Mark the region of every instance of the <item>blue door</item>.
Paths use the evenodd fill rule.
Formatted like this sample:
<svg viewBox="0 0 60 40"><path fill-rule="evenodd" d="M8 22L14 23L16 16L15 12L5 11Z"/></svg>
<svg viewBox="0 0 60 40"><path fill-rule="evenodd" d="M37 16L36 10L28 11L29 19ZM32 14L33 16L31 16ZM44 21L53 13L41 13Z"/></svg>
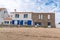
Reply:
<svg viewBox="0 0 60 40"><path fill-rule="evenodd" d="M32 23L32 21L30 20L28 20L27 25L31 25Z"/></svg>
<svg viewBox="0 0 60 40"><path fill-rule="evenodd" d="M20 23L20 25L23 25L23 20L21 20Z"/></svg>
<svg viewBox="0 0 60 40"><path fill-rule="evenodd" d="M20 20L17 20L17 25L20 25Z"/></svg>
<svg viewBox="0 0 60 40"><path fill-rule="evenodd" d="M12 20L11 24L14 24L14 21L16 20Z"/></svg>

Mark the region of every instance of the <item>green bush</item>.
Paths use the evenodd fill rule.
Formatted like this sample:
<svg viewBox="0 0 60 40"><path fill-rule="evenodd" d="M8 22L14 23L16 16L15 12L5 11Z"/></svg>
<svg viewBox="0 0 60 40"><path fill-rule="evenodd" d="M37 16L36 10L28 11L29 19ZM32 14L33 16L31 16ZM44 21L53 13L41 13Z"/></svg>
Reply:
<svg viewBox="0 0 60 40"><path fill-rule="evenodd" d="M48 26L44 26L44 28L48 28Z"/></svg>
<svg viewBox="0 0 60 40"><path fill-rule="evenodd" d="M28 25L26 25L26 27L31 27Z"/></svg>

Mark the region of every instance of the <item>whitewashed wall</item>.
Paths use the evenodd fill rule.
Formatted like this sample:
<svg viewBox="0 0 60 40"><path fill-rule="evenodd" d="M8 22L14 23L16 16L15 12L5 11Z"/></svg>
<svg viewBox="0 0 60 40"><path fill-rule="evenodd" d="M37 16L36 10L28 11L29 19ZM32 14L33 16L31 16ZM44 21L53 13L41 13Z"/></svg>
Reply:
<svg viewBox="0 0 60 40"><path fill-rule="evenodd" d="M24 12L20 13L13 13L9 15L12 15L11 19L12 17L12 20L30 20L32 21L32 25L33 25L32 14L33 13L27 13L29 12L25 13ZM15 18L15 14L19 14L19 18ZM28 18L24 18L24 14L28 14ZM15 21L15 25L17 22Z"/></svg>
<svg viewBox="0 0 60 40"><path fill-rule="evenodd" d="M8 10L7 9L3 9L5 10L0 11L0 25L4 20L3 19L7 17L8 17L8 12L6 13L3 12Z"/></svg>
<svg viewBox="0 0 60 40"><path fill-rule="evenodd" d="M14 15L12 17L13 20L32 20L32 14L30 13L22 13L20 14L19 12L19 18L15 18L15 14L17 13L13 14L10 15ZM24 18L24 14L28 14L28 18Z"/></svg>
<svg viewBox="0 0 60 40"><path fill-rule="evenodd" d="M9 21L9 24L3 23L5 25L10 25L10 21L12 20L3 20L5 21Z"/></svg>
<svg viewBox="0 0 60 40"><path fill-rule="evenodd" d="M60 28L60 24L56 24L56 28Z"/></svg>

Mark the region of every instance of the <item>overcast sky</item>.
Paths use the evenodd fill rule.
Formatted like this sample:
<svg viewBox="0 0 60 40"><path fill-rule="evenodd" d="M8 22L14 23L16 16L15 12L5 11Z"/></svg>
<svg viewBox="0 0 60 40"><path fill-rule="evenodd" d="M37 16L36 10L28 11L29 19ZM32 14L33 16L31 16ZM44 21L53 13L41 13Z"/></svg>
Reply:
<svg viewBox="0 0 60 40"><path fill-rule="evenodd" d="M56 18L56 23L60 22L60 0L0 0L0 7L4 7L8 9L10 11L14 11L14 9L17 9L17 11L25 11L38 12L55 12L56 16L55 20Z"/></svg>

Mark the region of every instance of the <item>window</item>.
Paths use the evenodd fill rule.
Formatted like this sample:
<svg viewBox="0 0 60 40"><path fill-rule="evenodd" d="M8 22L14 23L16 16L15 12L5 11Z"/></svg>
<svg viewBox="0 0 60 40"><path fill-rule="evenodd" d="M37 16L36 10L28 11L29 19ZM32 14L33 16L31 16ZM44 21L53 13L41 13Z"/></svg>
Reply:
<svg viewBox="0 0 60 40"><path fill-rule="evenodd" d="M43 14L39 15L39 19L43 19L43 15L41 15Z"/></svg>
<svg viewBox="0 0 60 40"><path fill-rule="evenodd" d="M50 15L48 15L48 19L50 19Z"/></svg>
<svg viewBox="0 0 60 40"><path fill-rule="evenodd" d="M24 14L24 18L28 18L28 14Z"/></svg>
<svg viewBox="0 0 60 40"><path fill-rule="evenodd" d="M41 13L41 19L43 19L43 15Z"/></svg>
<svg viewBox="0 0 60 40"><path fill-rule="evenodd" d="M10 16L13 17L13 15Z"/></svg>
<svg viewBox="0 0 60 40"><path fill-rule="evenodd" d="M48 22L48 26L52 25L51 24L51 22Z"/></svg>
<svg viewBox="0 0 60 40"><path fill-rule="evenodd" d="M24 20L24 25L27 25L27 20Z"/></svg>
<svg viewBox="0 0 60 40"><path fill-rule="evenodd" d="M6 21L3 23L8 24L9 24L9 21Z"/></svg>
<svg viewBox="0 0 60 40"><path fill-rule="evenodd" d="M12 21L10 21L10 24L12 24Z"/></svg>
<svg viewBox="0 0 60 40"><path fill-rule="evenodd" d="M7 13L7 11L4 11L4 13Z"/></svg>
<svg viewBox="0 0 60 40"><path fill-rule="evenodd" d="M19 18L19 14L15 14L15 18Z"/></svg>
<svg viewBox="0 0 60 40"><path fill-rule="evenodd" d="M39 19L41 19L41 16L39 14Z"/></svg>
<svg viewBox="0 0 60 40"><path fill-rule="evenodd" d="M42 25L42 23L40 22L35 22L35 25Z"/></svg>

